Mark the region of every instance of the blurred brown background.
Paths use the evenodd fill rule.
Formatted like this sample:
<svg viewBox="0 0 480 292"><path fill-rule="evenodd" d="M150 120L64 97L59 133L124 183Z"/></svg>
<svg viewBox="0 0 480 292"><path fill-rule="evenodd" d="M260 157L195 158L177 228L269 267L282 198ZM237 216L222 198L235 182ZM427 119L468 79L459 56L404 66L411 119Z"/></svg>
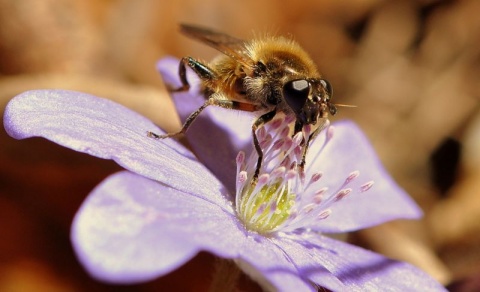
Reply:
<svg viewBox="0 0 480 292"><path fill-rule="evenodd" d="M206 0L202 1L52 0L37 1L19 0L0 0L0 98L2 110L10 98L28 89L49 88L74 89L113 99L142 113L170 132L179 126L172 104L155 69L155 62L165 54L180 57L187 55L209 60L216 52L179 34L177 27L179 22L193 23L219 29L238 37L248 39L256 32L268 32L293 36L312 56L325 76L333 84L335 102L357 105L357 108L341 108L335 119L355 119L371 139L381 158L394 177L417 201L425 210L425 220L417 222L395 222L351 235L352 241L393 257L409 261L421 267L455 291L474 291L480 289L476 276L480 275L480 122L477 112L480 93L480 0L444 1L412 0L230 1ZM100 160L68 150L40 139L15 141L2 132L0 137L0 291L130 290L151 291L166 288L182 291L202 291L208 289L213 259L212 255L202 254L177 271L154 282L132 286L118 286L99 283L89 277L76 261L69 242L69 227L75 212L88 192L107 175L121 169L112 162ZM255 285L246 283L244 289L253 289Z"/></svg>

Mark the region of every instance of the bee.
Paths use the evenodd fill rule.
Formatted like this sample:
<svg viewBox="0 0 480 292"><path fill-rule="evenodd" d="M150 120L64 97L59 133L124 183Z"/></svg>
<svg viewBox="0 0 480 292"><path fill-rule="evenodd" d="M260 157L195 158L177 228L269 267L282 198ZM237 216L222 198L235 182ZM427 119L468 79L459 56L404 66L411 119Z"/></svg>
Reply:
<svg viewBox="0 0 480 292"><path fill-rule="evenodd" d="M305 125L318 125L303 142L305 146L300 164L301 169L304 168L307 151L310 141L325 127L328 114L335 115L337 111L336 106L330 102L333 92L330 83L321 77L314 63L306 52L294 40L283 37L266 37L245 41L220 32L192 25L180 24L180 30L187 36L200 41L223 53L209 63L204 63L190 56L184 57L180 61L178 74L181 81L181 87L171 90L176 92L189 90L190 86L186 77L186 67L191 68L200 78L204 94L206 99L205 103L188 117L179 132L162 135L158 135L149 131L148 136L157 139L162 139L184 134L199 115L205 108L212 105L230 109L251 112L260 112L253 124L252 129L253 144L258 155L258 160L252 182L257 182L263 158L263 153L257 136L256 131L275 117L279 113L295 117L294 134L302 130Z"/></svg>

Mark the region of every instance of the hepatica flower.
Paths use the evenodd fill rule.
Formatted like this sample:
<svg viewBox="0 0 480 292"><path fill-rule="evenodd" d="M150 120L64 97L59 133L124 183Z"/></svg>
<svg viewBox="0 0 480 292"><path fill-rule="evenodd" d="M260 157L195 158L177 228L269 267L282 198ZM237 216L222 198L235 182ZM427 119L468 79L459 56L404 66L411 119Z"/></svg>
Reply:
<svg viewBox="0 0 480 292"><path fill-rule="evenodd" d="M295 168L295 159L299 157L303 133L292 138L288 133L288 119L277 119L259 132L266 158L256 185L251 183L256 157L250 143L251 117L216 108L206 110L186 135L196 154L195 155L173 139L155 140L147 137L147 131L164 133L149 120L114 102L83 93L59 90L37 90L21 94L13 99L6 108L4 122L7 132L17 139L40 136L69 148L102 158L113 159L127 170L107 178L91 192L74 219L71 236L79 260L95 278L109 282L130 283L150 280L175 270L201 251L207 251L221 258L231 259L247 274L268 290L295 291L316 291L321 287L336 291L441 291L443 287L423 272L409 264L388 259L378 254L328 237L323 234L354 231L399 218L415 219L421 217L421 211L387 174L361 131L351 122L339 122L324 130L311 146L303 175ZM202 102L202 96L182 94L175 96L180 115L184 117ZM177 61L167 60L159 64L165 79L175 83ZM214 130L209 122L218 126Z"/></svg>

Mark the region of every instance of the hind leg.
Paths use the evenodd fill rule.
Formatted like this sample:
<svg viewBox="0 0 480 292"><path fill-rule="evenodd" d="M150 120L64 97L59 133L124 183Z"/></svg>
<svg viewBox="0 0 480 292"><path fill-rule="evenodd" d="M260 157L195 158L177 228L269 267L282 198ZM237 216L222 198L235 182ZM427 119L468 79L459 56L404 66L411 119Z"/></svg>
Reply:
<svg viewBox="0 0 480 292"><path fill-rule="evenodd" d="M215 79L216 75L214 71L206 65L198 61L191 57L183 57L180 61L178 72L179 77L182 84L179 88L174 89L170 89L171 92L177 92L188 91L190 87L187 79L186 68L187 66L191 68L198 76L201 80L206 81Z"/></svg>

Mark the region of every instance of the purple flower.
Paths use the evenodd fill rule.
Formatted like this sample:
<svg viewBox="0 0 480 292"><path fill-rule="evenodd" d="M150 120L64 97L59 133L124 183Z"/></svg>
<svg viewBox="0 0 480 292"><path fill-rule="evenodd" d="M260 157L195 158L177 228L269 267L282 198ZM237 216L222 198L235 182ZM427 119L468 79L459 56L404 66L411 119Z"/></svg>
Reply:
<svg viewBox="0 0 480 292"><path fill-rule="evenodd" d="M94 277L108 282L129 283L149 280L168 273L182 265L202 250L222 258L233 259L238 266L266 289L288 291L316 291L319 286L338 291L406 291L410 290L435 291L443 290L442 286L418 269L408 264L391 260L369 251L330 238L322 234L353 231L399 218L420 218L421 211L387 174L364 136L352 122L340 122L322 133L310 148L304 182L285 159L277 160L277 153L298 152L299 137L282 136L283 120L269 124L270 132L281 136L270 136L266 130L261 134L267 159L256 188L249 183L254 165L241 150L251 151L250 136L251 116L214 108L208 109L186 134L194 149L195 155L173 139L155 140L147 137L147 131L162 133L152 122L132 111L111 101L82 93L59 90L37 90L24 93L14 98L6 108L4 122L7 132L17 139L40 136L69 148L102 158L114 160L128 170L109 176L89 195L76 215L72 229L72 242L81 262ZM180 94L175 97L182 118L193 110L203 97ZM176 82L177 61L166 59L160 65L168 82Z"/></svg>

